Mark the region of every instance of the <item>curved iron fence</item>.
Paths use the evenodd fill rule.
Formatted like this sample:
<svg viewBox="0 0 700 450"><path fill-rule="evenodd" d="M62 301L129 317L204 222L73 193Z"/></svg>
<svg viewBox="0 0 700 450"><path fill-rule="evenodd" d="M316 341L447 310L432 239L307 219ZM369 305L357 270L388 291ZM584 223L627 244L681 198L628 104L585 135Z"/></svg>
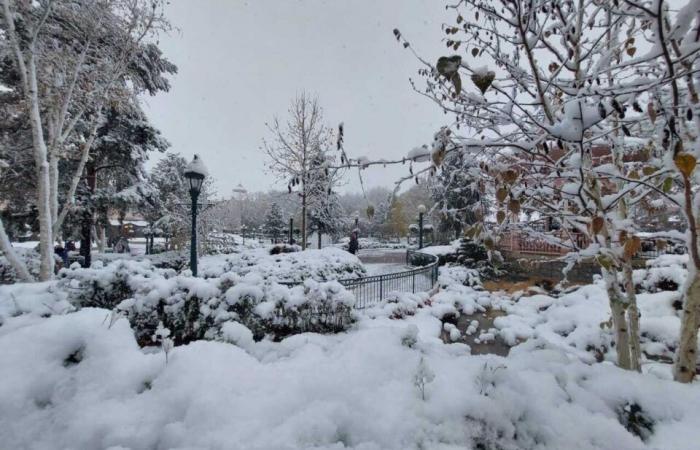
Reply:
<svg viewBox="0 0 700 450"><path fill-rule="evenodd" d="M406 264L417 268L400 272L349 279L342 279L336 280L355 295L356 300L355 309L363 309L377 303L386 298L390 292L420 292L432 289L437 280L438 272L438 258L432 255L409 249L406 253ZM301 283L282 283L289 286Z"/></svg>

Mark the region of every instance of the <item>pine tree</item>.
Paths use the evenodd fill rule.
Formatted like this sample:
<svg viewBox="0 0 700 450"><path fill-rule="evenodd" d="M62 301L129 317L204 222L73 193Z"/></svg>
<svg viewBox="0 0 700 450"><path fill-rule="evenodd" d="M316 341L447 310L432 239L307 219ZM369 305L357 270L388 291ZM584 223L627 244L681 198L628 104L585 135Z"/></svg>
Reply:
<svg viewBox="0 0 700 450"><path fill-rule="evenodd" d="M451 153L445 157L440 171L436 176L431 186L431 194L437 205L437 209L440 213L440 219L439 230L443 232L453 231L456 237L460 236L465 226L473 224L477 221L474 209L480 199L477 187L478 179L470 169L474 166L464 159L462 153Z"/></svg>
<svg viewBox="0 0 700 450"><path fill-rule="evenodd" d="M271 204L265 219L264 228L265 232L274 240L275 244L284 233L286 225L282 215L281 210L278 204L275 202Z"/></svg>

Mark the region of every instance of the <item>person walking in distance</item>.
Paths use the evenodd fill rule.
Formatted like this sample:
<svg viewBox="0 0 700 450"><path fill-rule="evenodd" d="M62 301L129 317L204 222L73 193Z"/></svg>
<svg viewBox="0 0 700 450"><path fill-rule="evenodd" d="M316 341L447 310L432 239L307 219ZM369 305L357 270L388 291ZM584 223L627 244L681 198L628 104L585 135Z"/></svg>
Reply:
<svg viewBox="0 0 700 450"><path fill-rule="evenodd" d="M354 231L351 234L349 243L348 250L351 254L355 255L359 249L359 245L357 233L358 232Z"/></svg>

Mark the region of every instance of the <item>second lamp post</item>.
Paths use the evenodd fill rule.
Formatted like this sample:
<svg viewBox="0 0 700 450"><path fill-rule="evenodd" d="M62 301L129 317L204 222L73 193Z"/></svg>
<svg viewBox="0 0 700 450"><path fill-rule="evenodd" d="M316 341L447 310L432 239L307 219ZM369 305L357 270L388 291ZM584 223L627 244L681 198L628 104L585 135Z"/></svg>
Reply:
<svg viewBox="0 0 700 450"><path fill-rule="evenodd" d="M418 247L419 249L423 248L423 223L424 215L426 211L426 207L422 204L420 204L419 206L418 204L419 222L418 226L419 228L419 240Z"/></svg>

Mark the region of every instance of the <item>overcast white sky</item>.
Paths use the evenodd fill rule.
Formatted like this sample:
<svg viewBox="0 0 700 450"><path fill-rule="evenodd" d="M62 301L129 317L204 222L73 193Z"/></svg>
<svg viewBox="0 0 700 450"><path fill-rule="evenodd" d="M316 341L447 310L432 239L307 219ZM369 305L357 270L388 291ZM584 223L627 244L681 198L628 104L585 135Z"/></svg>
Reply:
<svg viewBox="0 0 700 450"><path fill-rule="evenodd" d="M445 53L440 24L451 18L441 1L431 0L173 0L166 11L171 21L180 31L161 38L163 52L179 67L171 92L146 99L148 115L172 144L172 150L190 159L193 153L200 153L217 183L220 196L227 196L238 182L249 190L285 189L286 184L275 184L275 179L265 172L265 157L259 148L266 131L265 125L276 113L282 117L295 94L303 89L318 95L330 126L345 122L346 148L351 156L367 155L372 158L401 157L416 145L431 142L432 134L444 123L445 117L435 105L412 91L408 78L417 78L418 61L395 41L392 30L398 27L421 55L432 60ZM390 185L407 169L398 168L375 168L364 171L367 186ZM358 178L351 175L346 190L359 190Z"/></svg>

